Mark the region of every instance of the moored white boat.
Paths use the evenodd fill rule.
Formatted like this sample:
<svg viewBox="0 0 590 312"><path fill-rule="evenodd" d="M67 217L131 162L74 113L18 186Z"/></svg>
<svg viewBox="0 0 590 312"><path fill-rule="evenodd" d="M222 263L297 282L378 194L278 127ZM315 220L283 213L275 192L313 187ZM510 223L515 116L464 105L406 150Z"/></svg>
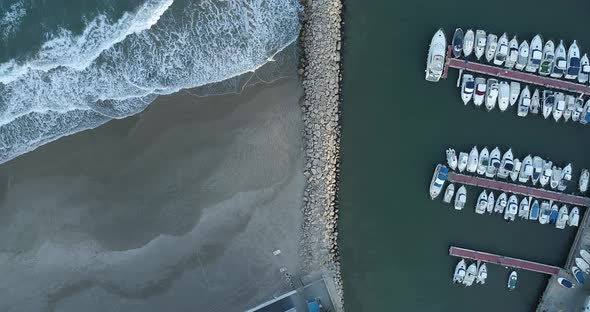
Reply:
<svg viewBox="0 0 590 312"><path fill-rule="evenodd" d="M543 188L544 187L549 183L549 182L552 175L552 161L544 161L543 166L543 172L540 178L539 177L539 182Z"/></svg>
<svg viewBox="0 0 590 312"><path fill-rule="evenodd" d="M477 169L477 174L481 175L485 174L487 167L489 164L489 152L486 146L481 151L479 155L479 159Z"/></svg>
<svg viewBox="0 0 590 312"><path fill-rule="evenodd" d="M584 106L579 121L582 124L587 124L589 121L590 123L590 99L589 99Z"/></svg>
<svg viewBox="0 0 590 312"><path fill-rule="evenodd" d="M539 203L536 199L534 200L533 200L531 205L529 217L529 220L538 220L540 213L540 207ZM529 198L529 203L531 199L532 198Z"/></svg>
<svg viewBox="0 0 590 312"><path fill-rule="evenodd" d="M429 191L431 198L432 199L436 198L440 193L442 189L447 178L448 173L448 169L446 166L439 164L435 169L431 182Z"/></svg>
<svg viewBox="0 0 590 312"><path fill-rule="evenodd" d="M511 272L509 276L507 284L507 288L510 290L514 290L516 288L517 282L517 275L516 271L511 271Z"/></svg>
<svg viewBox="0 0 590 312"><path fill-rule="evenodd" d="M493 61L494 64L500 66L504 63L508 55L509 51L508 42L508 38L506 33L504 33L499 39Z"/></svg>
<svg viewBox="0 0 590 312"><path fill-rule="evenodd" d="M460 152L458 158L458 164L457 169L460 171L458 172L462 172L466 169L468 162L468 154L464 152Z"/></svg>
<svg viewBox="0 0 590 312"><path fill-rule="evenodd" d="M565 79L576 79L579 73L580 69L580 53L578 45L575 39L570 46L568 50L566 65Z"/></svg>
<svg viewBox="0 0 590 312"><path fill-rule="evenodd" d="M586 263L590 263L590 253L585 249L580 249L580 251L579 253L581 257Z"/></svg>
<svg viewBox="0 0 590 312"><path fill-rule="evenodd" d="M558 184L557 189L562 192L567 188L567 184L571 181L572 177L572 167L571 163L565 166L562 171L562 177Z"/></svg>
<svg viewBox="0 0 590 312"><path fill-rule="evenodd" d="M475 52L476 57L478 60L482 57L485 52L485 49L487 45L487 39L486 32L483 30L476 30L475 43L474 54Z"/></svg>
<svg viewBox="0 0 590 312"><path fill-rule="evenodd" d="M491 178L495 177L500 167L501 161L501 153L498 147L495 147L492 151L490 155L490 158L488 166L485 173L486 177Z"/></svg>
<svg viewBox="0 0 590 312"><path fill-rule="evenodd" d="M582 271L576 266L573 266L572 269L572 273L574 276L574 277L578 283L583 284L585 280L585 278Z"/></svg>
<svg viewBox="0 0 590 312"><path fill-rule="evenodd" d="M543 47L543 43L540 35L538 34L531 40L530 51L528 61L524 71L531 72L535 72L539 69L543 54L542 51Z"/></svg>
<svg viewBox="0 0 590 312"><path fill-rule="evenodd" d="M487 91L485 101L485 105L487 110L490 111L495 107L499 93L499 87L498 80L494 78L489 78L487 82Z"/></svg>
<svg viewBox="0 0 590 312"><path fill-rule="evenodd" d="M575 101L575 106L574 111L572 114L572 119L574 122L578 122L583 111L584 103L583 99L581 97L577 97Z"/></svg>
<svg viewBox="0 0 590 312"><path fill-rule="evenodd" d="M455 191L455 187L453 183L451 183L448 185L443 198L443 202L448 203L450 203L451 202Z"/></svg>
<svg viewBox="0 0 590 312"><path fill-rule="evenodd" d="M514 221L516 214L517 216L518 210L518 200L516 196L515 195L511 195L508 200L508 203L506 208L504 212L504 219L508 221Z"/></svg>
<svg viewBox="0 0 590 312"><path fill-rule="evenodd" d="M482 214L486 212L487 206L487 194L485 190L483 190L480 194L477 200L475 207L475 212L478 214Z"/></svg>
<svg viewBox="0 0 590 312"><path fill-rule="evenodd" d="M553 109L553 117L556 122L562 117L564 111L566 106L565 103L565 99L564 94L560 92L556 92L555 95L555 105Z"/></svg>
<svg viewBox="0 0 590 312"><path fill-rule="evenodd" d="M509 43L509 51L508 55L504 64L504 66L510 69L512 69L516 63L516 62L518 58L518 49L519 45L516 36L514 36Z"/></svg>
<svg viewBox="0 0 590 312"><path fill-rule="evenodd" d="M495 55L497 48L498 39L497 35L490 33L489 33L487 37L487 39L485 55L487 62L491 62Z"/></svg>
<svg viewBox="0 0 590 312"><path fill-rule="evenodd" d="M457 210L461 210L464 208L466 201L466 190L465 186L462 185L461 188L460 186L455 197L454 208Z"/></svg>
<svg viewBox="0 0 590 312"><path fill-rule="evenodd" d="M485 284L485 282L487 278L487 268L485 263L484 263L479 266L479 267L476 280L476 283L483 284Z"/></svg>
<svg viewBox="0 0 590 312"><path fill-rule="evenodd" d="M519 209L518 214L519 217L524 219L528 219L530 211L530 208L529 203L527 198L526 197L522 199L519 205Z"/></svg>
<svg viewBox="0 0 590 312"><path fill-rule="evenodd" d="M439 29L434 35L431 41L427 60L425 80L434 82L439 81L441 77L443 72L446 52L446 40L443 29Z"/></svg>
<svg viewBox="0 0 590 312"><path fill-rule="evenodd" d="M555 51L555 58L553 64L552 70L550 76L556 78L561 78L565 72L567 68L566 53L565 47L562 40L560 40L560 42L556 48Z"/></svg>
<svg viewBox="0 0 590 312"><path fill-rule="evenodd" d="M553 63L555 58L555 47L553 41L549 40L545 43L543 50L543 54L539 69L539 74L545 76L549 75L551 72L553 67Z"/></svg>
<svg viewBox="0 0 590 312"><path fill-rule="evenodd" d="M539 113L540 105L540 101L539 90L537 89L535 89L531 98L531 102L530 111L532 114L537 114Z"/></svg>
<svg viewBox="0 0 590 312"><path fill-rule="evenodd" d="M492 213L494 208L495 202L495 197L492 191L490 191L489 195L488 193L487 204L486 210L488 213Z"/></svg>
<svg viewBox="0 0 590 312"><path fill-rule="evenodd" d="M453 283L459 282L457 283L462 283L464 278L466 274L466 264L464 259L461 259L459 263L456 266L453 276Z"/></svg>
<svg viewBox="0 0 590 312"><path fill-rule="evenodd" d="M463 31L461 28L457 28L454 33L452 41L453 49L452 53L455 58L459 58L460 57L463 50Z"/></svg>
<svg viewBox="0 0 590 312"><path fill-rule="evenodd" d="M588 189L589 182L590 176L590 172L587 170L589 169L583 169L581 172L581 174L579 180L579 190L581 193L585 193Z"/></svg>
<svg viewBox="0 0 590 312"><path fill-rule="evenodd" d="M473 51L474 47L474 33L472 29L468 29L465 33L463 41L463 53L465 57L466 57L470 56Z"/></svg>
<svg viewBox="0 0 590 312"><path fill-rule="evenodd" d="M499 84L499 88L498 105L499 109L503 112L504 111L508 108L510 101L510 90L509 83L506 81L500 81Z"/></svg>
<svg viewBox="0 0 590 312"><path fill-rule="evenodd" d="M495 204L494 208L494 212L498 213L503 214L506 208L508 203L507 198L507 194L505 193L501 193L498 198Z"/></svg>
<svg viewBox="0 0 590 312"><path fill-rule="evenodd" d="M550 186L552 189L556 189L562 177L562 169L556 166L553 166L552 171L552 175L550 181Z"/></svg>
<svg viewBox="0 0 590 312"><path fill-rule="evenodd" d="M479 152L476 146L474 146L470 152L469 154L467 166L466 170L473 173L476 172L478 164L479 156Z"/></svg>
<svg viewBox="0 0 590 312"><path fill-rule="evenodd" d="M514 162L514 165L513 170L510 174L510 177L512 181L516 182L518 179L519 173L522 165L521 161L517 158L515 158L513 162Z"/></svg>
<svg viewBox="0 0 590 312"><path fill-rule="evenodd" d="M579 222L579 211L578 207L573 207L569 214L568 225L571 226L578 226Z"/></svg>
<svg viewBox="0 0 590 312"><path fill-rule="evenodd" d="M568 94L568 95L565 96L565 103L566 107L563 113L563 117L566 122L570 119L574 110L575 104L575 100L574 96Z"/></svg>
<svg viewBox="0 0 590 312"><path fill-rule="evenodd" d="M526 183L532 175L533 174L533 170L532 159L531 155L527 155L522 162L522 166L520 170L519 177L519 182L522 183Z"/></svg>
<svg viewBox="0 0 590 312"><path fill-rule="evenodd" d="M543 92L542 109L542 113L544 118L547 119L552 113L553 109L555 105L555 97L553 92L549 90L544 90Z"/></svg>
<svg viewBox="0 0 590 312"><path fill-rule="evenodd" d="M560 229L564 229L567 223L569 217L568 210L566 205L564 205L559 209L558 216L556 222L556 228Z"/></svg>
<svg viewBox="0 0 590 312"><path fill-rule="evenodd" d="M575 288L574 284L569 280L563 277L559 277L557 280L558 284L563 287L568 289Z"/></svg>
<svg viewBox="0 0 590 312"><path fill-rule="evenodd" d="M512 171L514 167L513 157L514 156L510 148L502 157L501 164L500 162L500 167L497 174L498 178L505 179L509 176Z"/></svg>
<svg viewBox="0 0 590 312"><path fill-rule="evenodd" d="M475 280L477 273L477 268L475 263L472 263L472 264L468 266L466 273L466 274L463 280L463 284L466 286L471 286Z"/></svg>
<svg viewBox="0 0 590 312"><path fill-rule="evenodd" d="M580 72L578 75L578 82L584 84L588 82L590 74L590 62L588 57L586 53L582 56L580 63Z"/></svg>
<svg viewBox="0 0 590 312"><path fill-rule="evenodd" d="M530 91L527 85L522 91L520 96L517 111L517 115L521 117L526 117L528 114L531 104Z"/></svg>
<svg viewBox="0 0 590 312"><path fill-rule="evenodd" d="M552 204L551 207L549 219L549 223L555 223L559 214L559 210L557 205L556 204Z"/></svg>
<svg viewBox="0 0 590 312"><path fill-rule="evenodd" d="M588 274L589 272L590 274L590 266L587 261L579 257L576 257L575 260L575 264L584 272Z"/></svg>
<svg viewBox="0 0 590 312"><path fill-rule="evenodd" d="M533 185L536 185L540 178L543 172L543 160L542 158L538 156L534 156L533 159L533 172L531 180L532 180Z"/></svg>
<svg viewBox="0 0 590 312"><path fill-rule="evenodd" d="M516 64L515 63L515 68L518 70L523 70L525 67L528 61L529 53L529 46L527 41L526 40L522 42L521 43L519 47L519 52Z"/></svg>
<svg viewBox="0 0 590 312"><path fill-rule="evenodd" d="M542 224L548 224L549 222L551 211L551 210L549 202L545 201L542 201L540 207L539 223Z"/></svg>
<svg viewBox="0 0 590 312"><path fill-rule="evenodd" d="M456 168L458 163L457 159L456 152L454 149L450 148L446 150L446 154L448 166L453 170L457 169Z"/></svg>
<svg viewBox="0 0 590 312"><path fill-rule="evenodd" d="M463 101L466 106L471 100L473 96L475 85L475 83L473 75L469 74L463 74L462 80L461 93L462 101Z"/></svg>
<svg viewBox="0 0 590 312"><path fill-rule="evenodd" d="M474 103L476 106L480 106L483 104L485 96L487 92L487 86L486 79L481 77L477 77L475 80L475 88L473 98Z"/></svg>
<svg viewBox="0 0 590 312"><path fill-rule="evenodd" d="M513 81L511 82L510 83L510 105L513 106L517 101L521 91L520 83Z"/></svg>

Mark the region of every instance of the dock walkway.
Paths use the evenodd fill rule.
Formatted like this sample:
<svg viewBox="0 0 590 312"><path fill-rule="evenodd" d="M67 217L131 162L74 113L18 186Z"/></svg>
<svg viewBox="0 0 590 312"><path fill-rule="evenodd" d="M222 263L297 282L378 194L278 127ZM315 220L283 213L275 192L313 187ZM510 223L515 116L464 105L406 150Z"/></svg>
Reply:
<svg viewBox="0 0 590 312"><path fill-rule="evenodd" d="M590 207L590 198L569 194L523 185L515 184L497 180L488 179L483 177L466 175L454 172L449 172L447 179L451 182L453 182L475 186L490 189L538 198L545 199L577 206Z"/></svg>
<svg viewBox="0 0 590 312"><path fill-rule="evenodd" d="M480 260L484 262L515 268L527 270L552 275L558 275L561 269L558 267L525 260L514 258L483 252L452 246L449 249L449 254L453 256L475 260Z"/></svg>

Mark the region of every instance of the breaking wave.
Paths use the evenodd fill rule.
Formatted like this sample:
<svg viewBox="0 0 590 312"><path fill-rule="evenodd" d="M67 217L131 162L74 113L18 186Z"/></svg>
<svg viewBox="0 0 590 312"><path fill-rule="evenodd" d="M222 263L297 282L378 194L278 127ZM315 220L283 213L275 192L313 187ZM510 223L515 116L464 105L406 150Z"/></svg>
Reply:
<svg viewBox="0 0 590 312"><path fill-rule="evenodd" d="M168 0L148 0L134 12L125 14L114 23L102 14L89 22L81 34L76 35L65 29L44 43L39 50L26 60L14 59L0 65L0 163L4 162L60 137L100 125L113 118L123 118L140 112L160 94L170 94L182 89L206 85L253 71L266 63L275 54L296 40L299 30L299 15L301 8L298 0L189 1L183 2Z"/></svg>
<svg viewBox="0 0 590 312"><path fill-rule="evenodd" d="M13 4L12 4L4 14L0 15L0 38L4 40L14 35L14 34L20 26L22 19L26 14L27 12L25 7L24 0L22 0Z"/></svg>

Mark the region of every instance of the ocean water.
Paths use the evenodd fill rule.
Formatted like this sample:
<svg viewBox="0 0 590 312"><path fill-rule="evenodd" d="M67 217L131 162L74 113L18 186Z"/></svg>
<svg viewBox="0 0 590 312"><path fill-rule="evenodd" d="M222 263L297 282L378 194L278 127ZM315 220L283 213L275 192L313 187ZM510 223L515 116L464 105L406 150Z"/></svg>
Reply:
<svg viewBox="0 0 590 312"><path fill-rule="evenodd" d="M10 0L0 3L0 111L0 164L58 138L83 130L96 127L115 118L124 118L142 111L159 95L170 94L182 89L197 87L223 81L255 70L271 60L274 55L295 41L300 27L299 18L302 8L297 0L192 1L172 0L119 1L107 0L90 3L64 0L47 2L28 0ZM218 83L215 92L223 93Z"/></svg>

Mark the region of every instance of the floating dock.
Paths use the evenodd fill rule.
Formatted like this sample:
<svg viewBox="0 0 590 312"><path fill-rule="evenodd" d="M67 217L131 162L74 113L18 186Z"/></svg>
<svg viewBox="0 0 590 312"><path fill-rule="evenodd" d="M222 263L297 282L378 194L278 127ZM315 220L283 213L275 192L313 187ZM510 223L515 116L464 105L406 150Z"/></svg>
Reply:
<svg viewBox="0 0 590 312"><path fill-rule="evenodd" d="M451 182L452 182L475 186L499 191L528 196L541 199L552 200L558 202L577 206L590 207L590 198L586 197L569 194L523 185L515 184L497 180L488 179L483 177L466 175L454 172L449 172L447 178Z"/></svg>
<svg viewBox="0 0 590 312"><path fill-rule="evenodd" d="M447 78L448 67L482 74L522 82L528 84L541 86L547 88L582 94L590 94L590 86L573 82L540 75L511 69L501 66L495 66L451 57L451 46L449 46L446 59L445 66L443 72L443 78Z"/></svg>
<svg viewBox="0 0 590 312"><path fill-rule="evenodd" d="M552 275L557 275L562 269L558 267L535 262L488 253L452 246L449 249L449 254L453 256L475 260L480 260L484 262L491 263L503 266L527 270Z"/></svg>

